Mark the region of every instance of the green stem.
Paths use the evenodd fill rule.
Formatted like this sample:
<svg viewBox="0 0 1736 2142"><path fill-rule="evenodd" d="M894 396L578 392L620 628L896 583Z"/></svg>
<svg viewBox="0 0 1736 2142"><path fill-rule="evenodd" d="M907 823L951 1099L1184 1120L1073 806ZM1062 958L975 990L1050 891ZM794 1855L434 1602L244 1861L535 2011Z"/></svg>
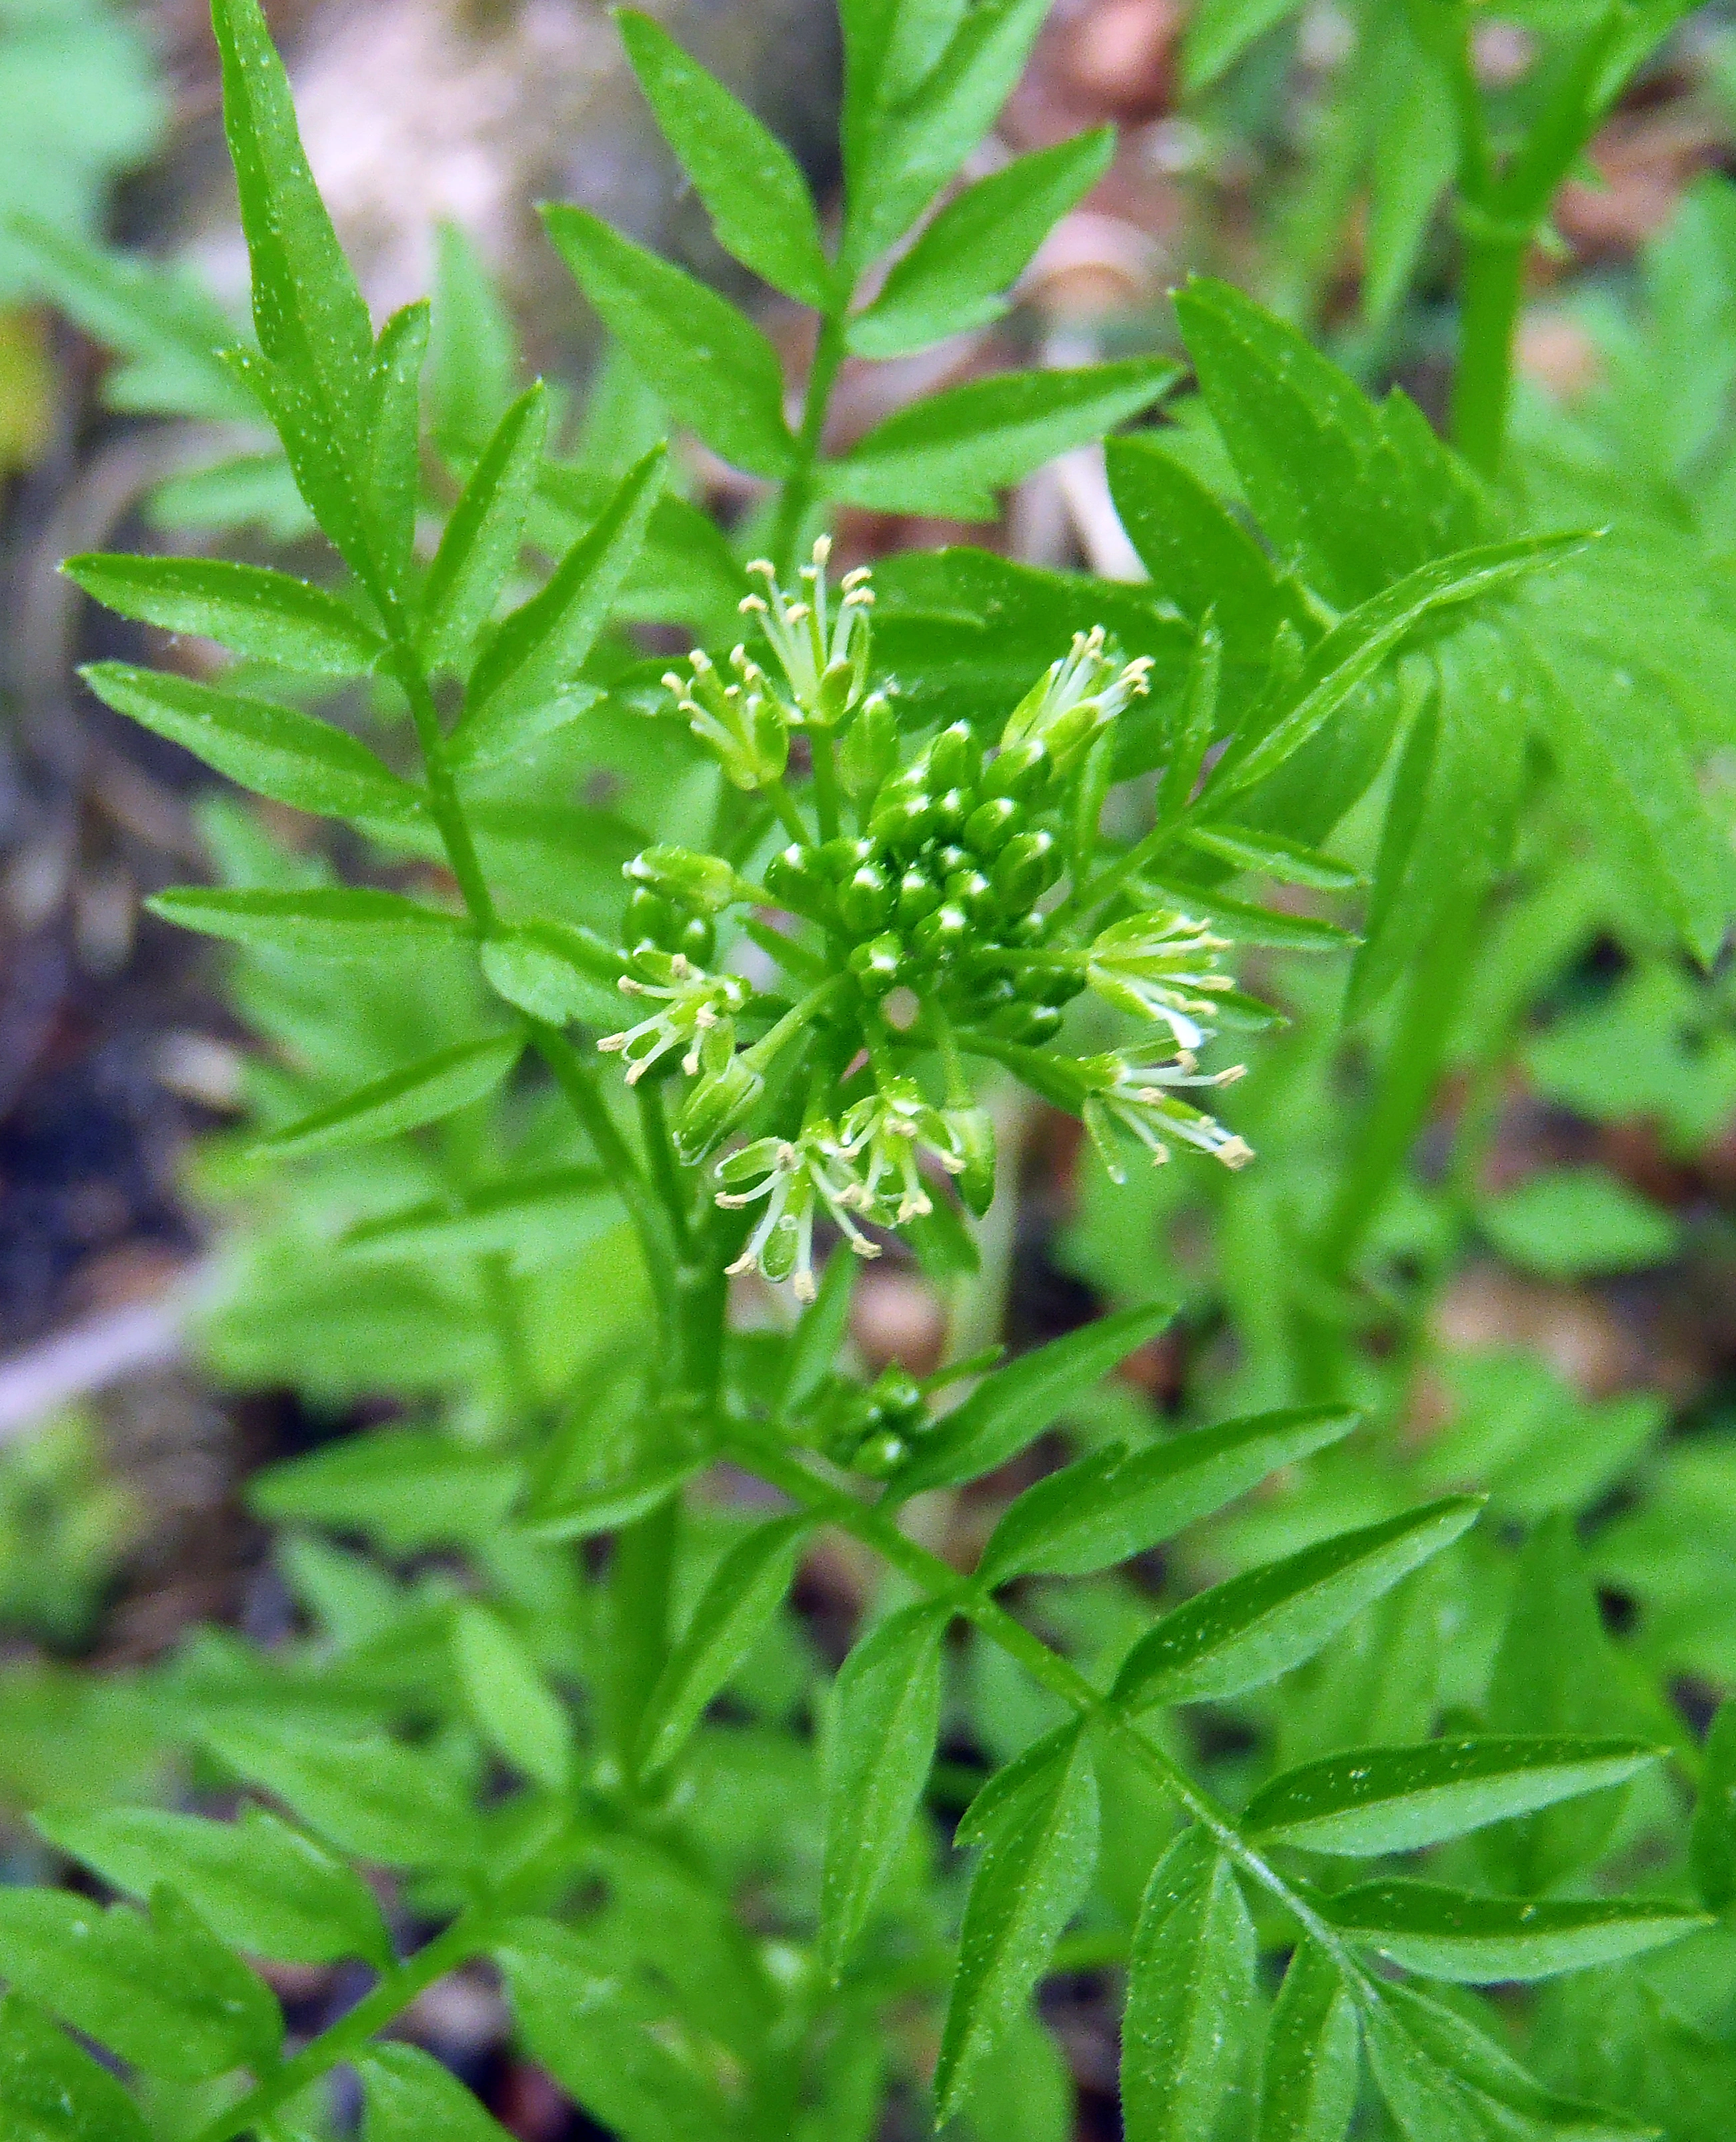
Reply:
<svg viewBox="0 0 1736 2142"><path fill-rule="evenodd" d="M1414 966L1369 1116L1357 1131L1354 1159L1344 1174L1317 1244L1322 1271L1330 1280L1343 1276L1353 1261L1425 1121L1443 1064L1456 1013L1469 974L1481 903L1470 918L1452 918L1438 930Z"/></svg>
<svg viewBox="0 0 1736 2142"><path fill-rule="evenodd" d="M816 728L809 732L816 819L822 842L836 838L841 827L840 795L833 736L829 729Z"/></svg>
<svg viewBox="0 0 1736 2142"><path fill-rule="evenodd" d="M851 976L833 975L805 996L787 1013L757 1042L742 1053L742 1061L754 1072L763 1071L798 1030L812 1023L821 1009L852 983Z"/></svg>
<svg viewBox="0 0 1736 2142"><path fill-rule="evenodd" d="M446 854L474 924L485 935L494 928L496 916L447 757L432 693L400 610L393 605L382 612L391 636L391 667L410 705L428 779L431 804ZM576 1052L556 1029L534 1020L527 1022L532 1039L589 1137L609 1177L626 1205L639 1235L653 1290L667 1293L668 1232L645 1185L643 1171L615 1125Z"/></svg>
<svg viewBox="0 0 1736 2142"><path fill-rule="evenodd" d="M1556 193L1602 116L1599 88L1608 57L1623 29L1625 11L1611 6L1600 26L1584 40L1518 153L1502 172L1496 174L1468 55L1469 13L1452 76L1460 132L1459 180L1465 230L1459 356L1451 402L1454 443L1473 466L1491 481L1500 475L1512 383L1514 345L1527 254Z"/></svg>
<svg viewBox="0 0 1736 2142"><path fill-rule="evenodd" d="M634 1786L639 1738L648 1704L669 1654L673 1587L682 1523L679 1498L675 1498L617 1534L608 1582L608 1620L611 1641L605 1690L609 1738L621 1787L630 1794ZM718 1414L728 1286L708 1223L702 1222L675 1273L669 1345L663 1363L662 1434L683 1443L710 1439Z"/></svg>
<svg viewBox="0 0 1736 2142"><path fill-rule="evenodd" d="M465 1912L436 1938L386 1974L356 2007L198 2132L193 2142L228 2142L259 2125L305 2089L358 2051L430 1986L485 1948L492 1930L488 1917L479 1910Z"/></svg>
<svg viewBox="0 0 1736 2142"><path fill-rule="evenodd" d="M794 798L781 778L768 791L781 822L798 846L807 846L810 837L809 830L802 817Z"/></svg>
<svg viewBox="0 0 1736 2142"><path fill-rule="evenodd" d="M609 1648L604 1692L609 1740L620 1786L630 1792L636 1773L639 1738L647 1706L668 1656L673 1578L679 1530L679 1498L674 1498L616 1534L609 1573L607 1595Z"/></svg>
<svg viewBox="0 0 1736 2142"><path fill-rule="evenodd" d="M427 779L430 805L451 867L473 921L485 933L493 928L496 916L445 748L445 741L430 685L395 611L387 619L393 632L390 665L410 707Z"/></svg>
<svg viewBox="0 0 1736 2142"><path fill-rule="evenodd" d="M1475 469L1492 481L1498 476L1503 452L1512 382L1514 345L1529 239L1498 231L1466 236L1462 290L1459 357L1452 394L1452 429L1455 445Z"/></svg>
<svg viewBox="0 0 1736 2142"><path fill-rule="evenodd" d="M510 1259L498 1252L478 1260L484 1297L501 1361L502 1377L515 1418L515 1426L521 1432L532 1425L540 1410L540 1399L511 1276Z"/></svg>
<svg viewBox="0 0 1736 2142"><path fill-rule="evenodd" d="M1240 1834L1226 1810L1092 1683L969 1580L902 1532L885 1513L826 1484L785 1449L742 1432L736 1436L732 1452L738 1462L801 1506L859 1539L935 1601L949 1605L1032 1675L1039 1685L1114 1739L1211 1834L1221 1849L1255 1883L1275 1898L1338 1962L1348 1980L1360 1981L1361 1972L1335 1930Z"/></svg>
<svg viewBox="0 0 1736 2142"><path fill-rule="evenodd" d="M1178 834L1180 822L1173 817L1158 824L1120 856L1113 859L1075 892L1070 891L1054 909L1053 920L1073 911L1084 917L1117 891L1127 878L1153 863Z"/></svg>
<svg viewBox="0 0 1736 2142"><path fill-rule="evenodd" d="M636 1089L642 1136L649 1162L651 1183L667 1214L678 1254L684 1261L689 1253L691 1201L683 1184L679 1165L673 1148L660 1087L644 1081Z"/></svg>
<svg viewBox="0 0 1736 2142"><path fill-rule="evenodd" d="M670 1305L670 1273L676 1255L671 1228L639 1163L613 1118L589 1072L571 1043L555 1028L532 1019L527 1023L533 1042L593 1145L607 1178L622 1199L635 1231L652 1289L666 1315Z"/></svg>
<svg viewBox="0 0 1736 2142"><path fill-rule="evenodd" d="M846 322L841 312L823 318L806 391L803 418L796 439L794 461L783 486L772 540L772 556L781 577L787 581L793 578L803 526L814 502L815 477L831 395L846 350Z"/></svg>

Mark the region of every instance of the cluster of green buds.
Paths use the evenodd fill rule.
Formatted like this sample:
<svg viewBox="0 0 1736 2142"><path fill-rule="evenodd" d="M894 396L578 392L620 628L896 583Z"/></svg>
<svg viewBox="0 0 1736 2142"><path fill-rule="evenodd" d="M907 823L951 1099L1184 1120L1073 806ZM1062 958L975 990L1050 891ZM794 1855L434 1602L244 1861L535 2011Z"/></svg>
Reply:
<svg viewBox="0 0 1736 2142"><path fill-rule="evenodd" d="M926 1217L946 1182L979 1215L994 1195L994 1133L966 1066L997 1064L1081 1118L1117 1181L1130 1147L1162 1162L1176 1143L1238 1168L1253 1156L1245 1143L1182 1093L1228 1084L1240 1071L1201 1072L1197 1059L1235 985L1221 965L1230 945L1190 914L1147 896L1125 866L1090 876L1117 719L1149 688L1149 661L1122 661L1100 629L1078 635L992 737L960 719L911 744L891 689L871 686L871 585L861 570L829 591L823 542L792 595L763 561L751 569L765 584L742 605L759 635L719 665L699 651L668 686L734 787L762 797L739 863L668 847L648 850L630 864L624 992L648 1004L647 1016L600 1044L624 1056L629 1081L685 1075L673 1122L676 1152L689 1166L713 1165L716 1203L744 1215L745 1240L732 1271L754 1271L812 1298L816 1228L825 1226L864 1258L880 1254L880 1234ZM1058 1048L1072 1002L1087 993L1139 1029L1126 1047L1070 1057ZM785 970L787 994L718 965L719 928L730 910L741 912L739 945Z"/></svg>

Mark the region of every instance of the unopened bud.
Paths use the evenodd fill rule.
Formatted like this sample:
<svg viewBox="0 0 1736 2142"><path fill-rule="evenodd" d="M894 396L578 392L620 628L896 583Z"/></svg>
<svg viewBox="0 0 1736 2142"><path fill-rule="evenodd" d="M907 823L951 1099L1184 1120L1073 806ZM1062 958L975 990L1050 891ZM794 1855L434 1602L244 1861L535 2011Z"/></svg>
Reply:
<svg viewBox="0 0 1736 2142"><path fill-rule="evenodd" d="M624 875L635 886L643 886L677 904L707 914L718 914L737 898L738 890L735 872L723 859L679 847L660 846L644 850L624 866Z"/></svg>
<svg viewBox="0 0 1736 2142"><path fill-rule="evenodd" d="M988 1210L994 1195L996 1174L996 1143L994 1121L987 1109L974 1107L947 1110L944 1119L952 1135L954 1152L963 1163L956 1177L962 1200L974 1216L981 1217Z"/></svg>
<svg viewBox="0 0 1736 2142"><path fill-rule="evenodd" d="M733 1053L718 1066L705 1066L701 1078L688 1096L676 1119L673 1133L677 1152L684 1164L695 1165L717 1148L757 1101L763 1090L763 1079L747 1065L741 1056Z"/></svg>
<svg viewBox="0 0 1736 2142"><path fill-rule="evenodd" d="M875 797L896 767L899 743L897 723L890 702L884 693L876 693L864 702L855 719L843 736L838 753L839 776L845 792L859 808Z"/></svg>

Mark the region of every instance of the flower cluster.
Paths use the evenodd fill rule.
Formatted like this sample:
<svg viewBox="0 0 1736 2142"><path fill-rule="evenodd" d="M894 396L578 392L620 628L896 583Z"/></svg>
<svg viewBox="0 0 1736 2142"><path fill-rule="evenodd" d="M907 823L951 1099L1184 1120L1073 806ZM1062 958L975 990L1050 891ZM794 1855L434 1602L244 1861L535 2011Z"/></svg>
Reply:
<svg viewBox="0 0 1736 2142"><path fill-rule="evenodd" d="M624 1057L629 1081L686 1074L673 1123L677 1154L698 1167L744 1132L751 1141L714 1162L717 1205L752 1216L732 1271L757 1271L811 1299L816 1223L827 1223L858 1256L880 1254L873 1233L928 1220L944 1181L979 1214L994 1193L994 1134L966 1066L997 1064L1079 1116L1117 1182L1129 1148L1162 1162L1178 1143L1237 1169L1253 1157L1248 1145L1182 1093L1229 1085L1240 1071L1202 1072L1197 1058L1236 985L1221 965L1230 945L1191 911L1153 903L1124 864L1092 879L1096 809L1108 764L1098 745L1150 684L1149 659L1122 660L1101 629L1078 635L990 739L960 719L910 748L890 691L870 688L872 588L864 570L829 591L823 542L792 595L763 561L750 569L765 585L742 605L753 631L721 666L701 651L665 681L732 783L782 827L739 864L667 847L634 858L624 991L656 1007L600 1045ZM1087 991L1102 1009L1137 1020L1143 1040L1083 1057L1056 1052L1069 1004ZM784 967L787 995L718 967L718 927L730 908L747 909L742 941ZM792 782L792 739L813 763L811 784Z"/></svg>

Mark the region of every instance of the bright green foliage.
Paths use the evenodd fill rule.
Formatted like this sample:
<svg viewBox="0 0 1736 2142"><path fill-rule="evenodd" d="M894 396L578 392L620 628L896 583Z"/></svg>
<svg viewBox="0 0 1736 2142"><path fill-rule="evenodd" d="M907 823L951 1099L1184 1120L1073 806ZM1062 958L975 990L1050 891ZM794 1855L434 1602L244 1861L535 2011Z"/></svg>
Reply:
<svg viewBox="0 0 1736 2142"><path fill-rule="evenodd" d="M162 129L165 103L141 28L108 0L7 0L0 10L0 120L9 146L0 189L0 299L9 304L34 292L36 244L73 239L93 224L106 181L148 155ZM32 226L22 242L15 225L21 220Z"/></svg>
<svg viewBox="0 0 1736 2142"><path fill-rule="evenodd" d="M140 1681L150 1730L244 1796L233 1822L47 1791L41 1837L145 1909L21 1886L0 1897L0 2127L68 2140L185 2131L148 2084L132 2098L67 2031L167 2082L221 2085L197 2142L298 2134L308 2085L353 2064L367 2142L500 2131L451 2075L386 2032L445 1972L491 1958L523 2050L620 2142L874 2142L894 2096L1009 2142L1064 2142L1073 2092L1041 2004L1056 1972L1123 1972L1122 2108L1132 2142L1591 2142L1658 2128L1684 2142L1731 2053L1682 1988L1730 1967L1729 1712L1699 1750L1666 1700L1670 1676L1736 1681L1736 1463L1721 1428L1660 1452L1657 1403L1581 1398L1531 1359L1440 1360L1431 1289L1471 1249L1563 1278L1655 1262L1675 1231L1610 1177L1561 1170L1497 1198L1477 1193L1478 1113L1521 1046L1540 1088L1602 1118L1650 1113L1686 1146L1736 1099L1726 985L1689 977L1720 945L1736 891L1717 782L1736 623L1655 476L1720 531L1721 404L1587 418L1628 490L1528 415L1510 445L1473 346L1462 457L1400 393L1377 403L1295 328L1225 284L1194 280L1176 301L1191 387L1168 355L974 378L905 407L841 452L827 426L839 364L911 352L997 318L1048 230L1105 168L1107 136L1060 143L959 185L1042 27L1045 0L843 0L845 210L836 242L789 152L649 17L621 18L635 75L727 251L819 319L800 392L749 313L574 206L546 210L548 234L617 344L576 438L560 397L520 377L509 319L467 242L446 233L435 299L375 329L308 172L258 0L215 0L256 340L168 271L37 235L35 254L76 316L129 360L111 392L132 408L250 421L257 447L157 514L328 539L317 580L200 557L75 559L78 586L125 617L228 649L233 675L96 665L100 698L271 802L344 823L354 885L230 802L202 814L216 882L160 895L156 915L224 941L236 1009L259 1036L245 1127L200 1162L208 1194L249 1204L206 1335L224 1375L297 1385L319 1409L388 1390L405 1417L274 1467L250 1484L306 1632L272 1650L208 1631ZM1378 97L1369 309L1392 318L1442 189L1529 224L1642 46L1634 7L1572 47L1547 150L1465 160L1429 11L1359 10ZM825 521L837 504L979 519L1045 461L1109 441L1110 491L1149 580L1116 585L964 546L834 574ZM1003 1364L994 1338L1024 1123L1038 1106L1076 1117L1087 1136L1068 1251L1112 1310ZM854 1275L887 1255L918 1259L954 1311L941 1367L859 1375L846 1348ZM1711 190L1654 259L1652 340L1673 352L1735 291L1725 196ZM372 1965L364 2005L279 2066L281 2019L249 1957ZM788 1602L819 1537L888 1577L834 1674ZM769 487L738 540L682 493L684 433ZM1190 73L1211 83L1290 9L1214 0L1193 17ZM1633 954L1620 983L1530 1036L1530 1009L1603 937ZM1408 1162L1444 1069L1467 1072L1461 1150L1426 1181ZM1156 1349L1188 1365L1183 1418L1160 1426L1118 1369ZM7 1786L58 1715L0 1681ZM373 1883L437 1932L395 1961ZM1217 1117L1224 1034L1250 1035L1249 1086ZM1605 1632L1593 1574L1639 1602L1636 1639ZM1212 1203L1212 1270L1165 1246ZM685 660L644 659L639 624L683 627ZM1453 1417L1415 1434L1421 1367ZM1369 1076L1338 1078L1346 1009Z"/></svg>

